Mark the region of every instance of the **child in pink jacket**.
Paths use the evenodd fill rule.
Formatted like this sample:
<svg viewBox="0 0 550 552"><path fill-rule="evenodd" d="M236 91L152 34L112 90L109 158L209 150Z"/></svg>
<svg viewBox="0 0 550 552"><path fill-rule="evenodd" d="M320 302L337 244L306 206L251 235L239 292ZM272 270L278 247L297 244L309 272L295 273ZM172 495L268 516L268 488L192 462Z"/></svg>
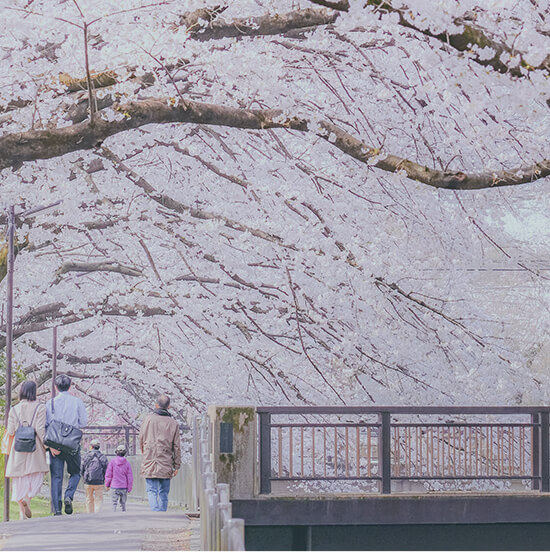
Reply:
<svg viewBox="0 0 550 552"><path fill-rule="evenodd" d="M133 483L133 474L131 466L128 460L124 457L127 452L124 445L118 445L115 450L117 456L110 460L105 475L105 486L108 491L109 487L113 490L111 495L113 511L116 511L117 505L120 501L122 511L126 511L127 494L131 492Z"/></svg>

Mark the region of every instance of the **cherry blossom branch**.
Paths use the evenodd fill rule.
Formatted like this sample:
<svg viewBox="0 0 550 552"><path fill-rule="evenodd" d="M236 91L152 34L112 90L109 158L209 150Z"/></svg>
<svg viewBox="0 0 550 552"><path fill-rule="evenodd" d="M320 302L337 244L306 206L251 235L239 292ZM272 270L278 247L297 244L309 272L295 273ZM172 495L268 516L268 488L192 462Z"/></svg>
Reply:
<svg viewBox="0 0 550 552"><path fill-rule="evenodd" d="M184 204L164 194L159 193L150 183L133 171L121 161L116 154L104 146L97 153L112 162L114 167L117 172L123 172L129 180L139 187L146 193L148 197L164 207L181 214L187 214L192 217L203 220L218 220L233 230L244 232L249 232L256 237L275 243L287 248L295 249L295 246L285 244L280 237L249 226L223 216L192 207Z"/></svg>
<svg viewBox="0 0 550 552"><path fill-rule="evenodd" d="M286 266L286 270L290 288L292 293L295 313L295 317L298 333L300 343L305 356L314 369L321 377L326 384L335 394L344 405L346 403L338 391L332 386L318 366L314 362L311 358L304 343L300 319L299 308L298 301L293 282L290 274L290 270Z"/></svg>
<svg viewBox="0 0 550 552"><path fill-rule="evenodd" d="M415 297L410 293L408 293L403 290L395 283L388 283L381 277L376 277L374 280L376 285L380 288L385 288L396 293L400 296L410 301L442 318L451 324L459 328L478 344L482 347L486 346L481 337L475 334L460 322L447 315L439 309L428 304L424 301Z"/></svg>
<svg viewBox="0 0 550 552"><path fill-rule="evenodd" d="M524 77L532 70L542 70L550 74L550 54L536 67L531 66L520 52L495 38L473 23L473 18L462 17L453 19L453 24L462 28L462 32L453 32L434 33L428 28L422 28L415 25L406 15L408 11L407 7L397 8L393 7L390 0L367 0L366 5L375 7L384 12L396 13L399 18L399 24L433 38L437 39L461 52L467 51L475 62L483 66L489 66L501 73L507 73L517 77ZM494 55L488 59L484 58L479 50L490 49L494 51ZM519 63L512 65L508 62L504 61L505 57L515 58ZM477 47L477 50L473 49L473 45Z"/></svg>
<svg viewBox="0 0 550 552"><path fill-rule="evenodd" d="M268 15L254 18L238 19L229 22L219 21L213 24L214 18L226 8L203 8L184 14L181 18L181 24L186 26L190 38L201 40L219 39L234 36L253 36L282 34L295 29L327 25L333 23L338 15L323 9L311 9L297 10L283 14ZM92 89L108 87L122 81L115 71L109 70L98 73L91 72L87 63L86 77L74 78L65 73L60 73L59 82L67 87L63 94L87 90L89 97ZM66 117L74 123L83 121L92 102L92 98L88 97L88 101L77 99L77 103L72 103ZM151 86L157 80L151 71L142 76L131 76L127 81L135 82L137 90ZM32 100L19 99L0 107L0 113L12 111L23 108L31 104ZM100 109L110 106L116 101L112 94L99 99L93 98ZM59 18L54 18L77 27L85 32L96 20L83 25ZM169 71L179 66L180 62L165 65L165 70ZM0 124L11 120L10 114L6 113L0 120ZM9 8L29 14L42 16L42 14L14 8ZM125 73L134 73L136 66L130 66L125 69ZM199 20L211 21L206 28L199 25ZM109 14L102 17L107 17L114 14ZM85 45L87 45L87 40L85 35Z"/></svg>

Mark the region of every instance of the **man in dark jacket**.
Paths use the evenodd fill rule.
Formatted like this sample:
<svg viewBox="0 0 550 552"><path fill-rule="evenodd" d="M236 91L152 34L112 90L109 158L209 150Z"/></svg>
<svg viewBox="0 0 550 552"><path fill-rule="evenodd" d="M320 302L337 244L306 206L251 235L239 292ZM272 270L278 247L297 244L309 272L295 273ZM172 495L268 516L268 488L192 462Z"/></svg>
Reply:
<svg viewBox="0 0 550 552"><path fill-rule="evenodd" d="M180 436L178 424L168 411L170 404L170 398L163 394L158 397L155 410L145 418L139 434L139 444L143 456L141 470L142 475L146 478L146 487L151 511L166 511L168 504L168 495L170 487L170 481L177 473L180 467L181 461Z"/></svg>
<svg viewBox="0 0 550 552"><path fill-rule="evenodd" d="M104 486L106 469L108 464L108 460L104 454L100 452L100 443L98 439L93 439L90 443L90 451L84 456L81 466L81 476L83 477L86 496L86 506L89 513L96 513L100 511L103 501Z"/></svg>

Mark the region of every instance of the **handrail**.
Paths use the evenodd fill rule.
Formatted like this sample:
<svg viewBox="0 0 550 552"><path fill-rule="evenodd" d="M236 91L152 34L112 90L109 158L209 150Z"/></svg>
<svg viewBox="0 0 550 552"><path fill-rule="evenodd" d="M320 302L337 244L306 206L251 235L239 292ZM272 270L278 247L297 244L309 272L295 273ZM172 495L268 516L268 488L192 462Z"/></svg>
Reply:
<svg viewBox="0 0 550 552"><path fill-rule="evenodd" d="M458 406L342 406L259 406L256 410L259 414L263 413L278 414L377 414L383 412L389 412L393 414L494 414L537 414L543 412L550 412L550 406L466 406L462 407Z"/></svg>
<svg viewBox="0 0 550 552"><path fill-rule="evenodd" d="M393 481L407 481L508 480L531 481L531 489L550 492L550 407L524 406L465 406L387 406L315 407L263 406L256 409L259 417L260 467L260 494L271 493L271 481L336 481L363 480L375 483L382 494L391 493ZM377 416L373 421L308 420L308 415L332 415ZM425 421L421 416L460 415L461 420ZM405 415L420 416L420 421L398 421L394 418ZM479 416L513 417L512 419L479 421ZM519 415L529 417L520 423L516 420ZM474 420L464 421L466 416L475 416ZM271 421L276 416L283 416L283 420ZM299 422L293 421L292 416L300 416Z"/></svg>

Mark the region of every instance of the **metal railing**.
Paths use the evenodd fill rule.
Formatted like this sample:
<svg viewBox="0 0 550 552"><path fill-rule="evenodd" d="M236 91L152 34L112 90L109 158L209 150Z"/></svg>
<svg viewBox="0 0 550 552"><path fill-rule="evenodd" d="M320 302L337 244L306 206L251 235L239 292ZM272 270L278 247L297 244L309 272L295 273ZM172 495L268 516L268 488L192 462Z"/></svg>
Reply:
<svg viewBox="0 0 550 552"><path fill-rule="evenodd" d="M200 510L201 542L201 550L216 550L239 551L245 550L244 529L244 520L232 517L232 509L229 493L229 484L216 483L216 473L212 471L210 428L210 422L207 416L194 419L193 430L193 451L192 466L194 475L193 479L195 484L193 495Z"/></svg>
<svg viewBox="0 0 550 552"><path fill-rule="evenodd" d="M92 439L99 439L101 443L101 449L104 454L109 455L114 455L114 451L117 445L124 443L129 456L135 456L137 453L137 439L138 431L135 427L127 425L121 425L119 426L113 425L111 426L87 426L82 428L83 434L82 446L84 451L89 450L89 444Z"/></svg>
<svg viewBox="0 0 550 552"><path fill-rule="evenodd" d="M464 488L466 482L520 482L527 488L550 492L549 419L550 407L258 407L259 425L260 493L271 493L272 482L347 481L371 481L374 485L373 490L386 494L392 492L392 482L454 482Z"/></svg>

